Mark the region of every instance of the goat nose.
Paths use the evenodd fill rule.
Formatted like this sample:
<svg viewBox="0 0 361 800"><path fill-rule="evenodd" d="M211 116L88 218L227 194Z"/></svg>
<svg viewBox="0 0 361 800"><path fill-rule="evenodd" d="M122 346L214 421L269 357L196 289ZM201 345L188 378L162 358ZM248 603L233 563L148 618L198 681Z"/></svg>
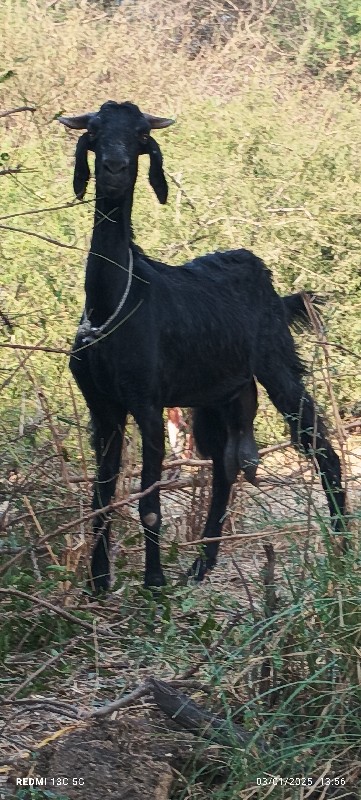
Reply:
<svg viewBox="0 0 361 800"><path fill-rule="evenodd" d="M118 174L125 171L129 165L129 159L125 158L119 159L104 158L103 161L103 168L107 170L110 174Z"/></svg>

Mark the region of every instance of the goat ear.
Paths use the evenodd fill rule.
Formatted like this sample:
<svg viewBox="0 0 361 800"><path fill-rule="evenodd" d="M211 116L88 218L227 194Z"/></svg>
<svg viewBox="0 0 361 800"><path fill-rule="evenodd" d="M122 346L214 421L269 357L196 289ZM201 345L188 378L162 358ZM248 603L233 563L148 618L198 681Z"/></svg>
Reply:
<svg viewBox="0 0 361 800"><path fill-rule="evenodd" d="M158 200L161 204L165 204L167 202L168 190L168 186L163 169L163 157L158 143L151 137L149 137L149 144L148 151L150 159L149 180L150 184L156 195Z"/></svg>
<svg viewBox="0 0 361 800"><path fill-rule="evenodd" d="M79 116L69 117L61 116L57 118L59 122L69 128L78 130L87 129L88 126L91 119L95 116L95 112L89 112Z"/></svg>
<svg viewBox="0 0 361 800"><path fill-rule="evenodd" d="M75 155L75 162L73 184L74 192L78 200L82 200L86 192L87 186L90 176L90 172L88 164L87 154L89 147L89 140L88 133L84 133L79 139L76 146Z"/></svg>
<svg viewBox="0 0 361 800"><path fill-rule="evenodd" d="M168 127L176 122L175 120L168 118L157 117L147 113L142 112L149 125L151 129L160 129Z"/></svg>

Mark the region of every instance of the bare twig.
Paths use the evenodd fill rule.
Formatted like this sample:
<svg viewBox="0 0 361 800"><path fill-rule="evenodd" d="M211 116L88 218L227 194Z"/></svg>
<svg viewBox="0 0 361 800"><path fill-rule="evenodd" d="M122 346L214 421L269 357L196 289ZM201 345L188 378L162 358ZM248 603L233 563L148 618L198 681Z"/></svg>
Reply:
<svg viewBox="0 0 361 800"><path fill-rule="evenodd" d="M18 107L5 111L0 111L0 118L2 118L15 114L22 112L30 111L31 112L35 112L36 108L32 106L25 105L25 106Z"/></svg>
<svg viewBox="0 0 361 800"><path fill-rule="evenodd" d="M20 233L37 238L48 243L55 245L62 248L81 251L84 251L84 248L78 247L77 245L65 243L47 236L37 233L37 232L24 229L13 226L11 226L0 224L0 229L13 232Z"/></svg>
<svg viewBox="0 0 361 800"><path fill-rule="evenodd" d="M0 348L16 350L22 350L36 352L45 352L50 353L63 354L69 357L72 351L59 348L35 345L23 345L10 343L0 343Z"/></svg>
<svg viewBox="0 0 361 800"><path fill-rule="evenodd" d="M233 556L232 555L231 561L239 576L241 580L243 586L246 593L254 621L257 622L257 615L252 596L247 582L243 574L241 567L238 565Z"/></svg>
<svg viewBox="0 0 361 800"><path fill-rule="evenodd" d="M50 658L46 661L34 672L30 675L19 685L5 698L4 702L7 703L16 698L16 697L21 691L32 683L40 674L53 665L57 661L64 656L67 651L74 645L74 639L66 645L60 652Z"/></svg>
<svg viewBox="0 0 361 800"><path fill-rule="evenodd" d="M28 697L24 698L15 698L10 700L9 698L0 698L0 704L3 705L28 706L33 706L50 705L62 712L67 712L68 711L77 716L79 715L79 711L78 707L51 697L46 698L40 697Z"/></svg>
<svg viewBox="0 0 361 800"><path fill-rule="evenodd" d="M26 363L32 354L33 350L30 350L21 360L20 358L18 365L14 369L12 373L3 382L0 387L0 391L10 384L16 375ZM37 346L41 346L44 339L38 340Z"/></svg>
<svg viewBox="0 0 361 800"><path fill-rule="evenodd" d="M0 319L3 323L8 329L10 333L13 333L14 330L13 325L11 321L7 315L2 311L0 311Z"/></svg>
<svg viewBox="0 0 361 800"><path fill-rule="evenodd" d="M93 633L93 625L63 609L42 598L32 595L26 593L11 587L7 588L0 588L0 595L18 597L48 609L54 613L70 622L75 623L87 630Z"/></svg>
<svg viewBox="0 0 361 800"><path fill-rule="evenodd" d="M106 716L113 713L115 711L133 704L134 702L142 697L151 693L151 689L148 683L144 682L131 692L109 704L98 707L80 715L84 719L90 719L90 718Z"/></svg>
<svg viewBox="0 0 361 800"><path fill-rule="evenodd" d="M0 170L0 176L3 176L17 174L21 173L25 171L28 172L32 171L19 166L17 167L10 167L4 168Z"/></svg>
<svg viewBox="0 0 361 800"><path fill-rule="evenodd" d="M76 208L88 203L94 203L94 199L83 200L81 204L75 199L56 206L42 207L44 208L25 210L27 211L18 212L5 215L0 217L0 221L11 219L18 217L33 215L61 210L69 208Z"/></svg>

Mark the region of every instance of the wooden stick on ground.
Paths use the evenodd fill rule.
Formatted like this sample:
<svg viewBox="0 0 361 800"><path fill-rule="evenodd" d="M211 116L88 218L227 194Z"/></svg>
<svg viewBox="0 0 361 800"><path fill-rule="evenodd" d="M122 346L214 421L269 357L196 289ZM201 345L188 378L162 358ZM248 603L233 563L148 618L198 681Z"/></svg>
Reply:
<svg viewBox="0 0 361 800"><path fill-rule="evenodd" d="M230 719L226 719L216 713L208 712L186 695L175 689L165 682L151 677L148 682L152 690L154 701L164 714L172 719L181 727L195 734L211 740L219 744L233 746L237 745L243 747L247 746L254 739L255 734L234 723ZM258 748L264 751L267 747L263 739L259 738L257 742Z"/></svg>

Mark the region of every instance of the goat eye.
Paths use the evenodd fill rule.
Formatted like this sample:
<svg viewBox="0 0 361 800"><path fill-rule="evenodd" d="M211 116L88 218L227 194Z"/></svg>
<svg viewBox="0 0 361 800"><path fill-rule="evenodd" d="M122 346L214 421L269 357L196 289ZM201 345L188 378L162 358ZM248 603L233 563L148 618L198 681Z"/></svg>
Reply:
<svg viewBox="0 0 361 800"><path fill-rule="evenodd" d="M88 131L89 140L92 141L94 141L96 138L96 132L92 131Z"/></svg>
<svg viewBox="0 0 361 800"><path fill-rule="evenodd" d="M146 132L142 133L139 136L140 141L145 144L146 143L148 142L149 138L149 134Z"/></svg>

